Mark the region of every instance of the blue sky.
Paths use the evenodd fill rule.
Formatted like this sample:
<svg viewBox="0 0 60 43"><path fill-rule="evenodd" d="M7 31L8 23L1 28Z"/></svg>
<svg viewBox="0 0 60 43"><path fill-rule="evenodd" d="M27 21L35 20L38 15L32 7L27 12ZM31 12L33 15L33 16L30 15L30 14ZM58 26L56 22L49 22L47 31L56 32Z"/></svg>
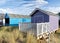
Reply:
<svg viewBox="0 0 60 43"><path fill-rule="evenodd" d="M56 13L60 12L60 0L0 0L0 13L8 13L21 14L28 15L36 8L38 8L49 11Z"/></svg>

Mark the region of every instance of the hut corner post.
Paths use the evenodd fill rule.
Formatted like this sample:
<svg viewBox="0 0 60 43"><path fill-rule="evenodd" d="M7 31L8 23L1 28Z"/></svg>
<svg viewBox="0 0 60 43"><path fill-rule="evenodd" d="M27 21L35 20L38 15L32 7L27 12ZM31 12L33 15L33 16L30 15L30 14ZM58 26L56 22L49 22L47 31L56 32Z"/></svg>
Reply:
<svg viewBox="0 0 60 43"><path fill-rule="evenodd" d="M19 31L20 29L20 22L19 24Z"/></svg>
<svg viewBox="0 0 60 43"><path fill-rule="evenodd" d="M5 26L5 19L3 17L3 26Z"/></svg>

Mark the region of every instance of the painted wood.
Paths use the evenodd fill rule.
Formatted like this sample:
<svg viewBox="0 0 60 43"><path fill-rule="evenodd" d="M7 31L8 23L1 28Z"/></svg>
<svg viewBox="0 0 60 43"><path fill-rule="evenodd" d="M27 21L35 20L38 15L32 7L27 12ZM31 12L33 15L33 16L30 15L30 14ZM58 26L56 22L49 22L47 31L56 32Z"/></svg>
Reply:
<svg viewBox="0 0 60 43"><path fill-rule="evenodd" d="M19 30L23 32L30 32L36 36L38 36L44 33L47 33L49 29L48 25L50 24L48 23L20 23L19 26Z"/></svg>
<svg viewBox="0 0 60 43"><path fill-rule="evenodd" d="M3 25L5 25L5 19L3 19Z"/></svg>
<svg viewBox="0 0 60 43"><path fill-rule="evenodd" d="M30 20L32 19L26 18L10 18L10 24L17 24L27 22L27 23L32 21Z"/></svg>
<svg viewBox="0 0 60 43"><path fill-rule="evenodd" d="M59 17L58 16L54 16L50 15L50 20L49 18L50 23L49 21L50 28L49 31L52 32L58 30L59 26Z"/></svg>
<svg viewBox="0 0 60 43"><path fill-rule="evenodd" d="M19 26L19 30L23 32L29 32L35 35L36 37L37 35L37 24L35 23L20 23Z"/></svg>
<svg viewBox="0 0 60 43"><path fill-rule="evenodd" d="M46 14L40 11L36 12L35 11L31 17L31 22L34 23L40 23L49 22L49 15Z"/></svg>
<svg viewBox="0 0 60 43"><path fill-rule="evenodd" d="M0 20L0 26L4 25L3 24L3 20Z"/></svg>
<svg viewBox="0 0 60 43"><path fill-rule="evenodd" d="M5 18L9 18L9 16L6 12L5 17Z"/></svg>
<svg viewBox="0 0 60 43"><path fill-rule="evenodd" d="M37 36L41 35L42 34L43 36L43 33L47 33L49 30L49 23L37 23Z"/></svg>
<svg viewBox="0 0 60 43"><path fill-rule="evenodd" d="M6 13L4 17L5 19L5 25L8 24L10 26L18 26L21 21L22 23L25 22L31 22L31 18L24 18L24 16L21 17L23 18L18 18L12 17L14 18L9 17L9 14ZM9 19L9 23L6 23L6 20Z"/></svg>

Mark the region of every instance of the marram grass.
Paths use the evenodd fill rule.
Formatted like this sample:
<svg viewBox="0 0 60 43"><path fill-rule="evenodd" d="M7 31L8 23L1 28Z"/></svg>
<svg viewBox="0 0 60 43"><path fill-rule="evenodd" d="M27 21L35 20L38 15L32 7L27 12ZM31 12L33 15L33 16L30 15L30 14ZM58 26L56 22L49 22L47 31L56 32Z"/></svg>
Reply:
<svg viewBox="0 0 60 43"><path fill-rule="evenodd" d="M43 39L42 42L40 41L42 40L37 40L35 36L33 36L30 32L28 33L24 33L19 31L18 28L18 26L17 28L15 27L0 27L0 43L42 43L46 43ZM55 33L54 37L55 36L54 40L56 40L56 43L60 43L59 38L60 40L59 36L60 37L60 36L56 35ZM52 36L49 37L54 38ZM51 40L52 40L52 39L51 38Z"/></svg>
<svg viewBox="0 0 60 43"><path fill-rule="evenodd" d="M25 33L20 32L18 29L18 28L13 30L12 32L10 28L13 28L11 27L1 27L0 30L0 43L37 43L37 41L35 37L29 33L26 34L26 36L25 38L24 35Z"/></svg>

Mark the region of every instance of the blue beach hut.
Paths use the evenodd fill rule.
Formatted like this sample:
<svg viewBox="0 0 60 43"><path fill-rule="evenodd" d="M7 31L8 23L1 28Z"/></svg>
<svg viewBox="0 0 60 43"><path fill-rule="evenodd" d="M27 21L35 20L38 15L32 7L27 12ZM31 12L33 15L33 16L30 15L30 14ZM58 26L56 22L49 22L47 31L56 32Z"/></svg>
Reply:
<svg viewBox="0 0 60 43"><path fill-rule="evenodd" d="M8 26L18 26L19 23L27 22L31 22L31 18L27 15L23 15L13 14L7 14L6 12L5 17L5 25Z"/></svg>

